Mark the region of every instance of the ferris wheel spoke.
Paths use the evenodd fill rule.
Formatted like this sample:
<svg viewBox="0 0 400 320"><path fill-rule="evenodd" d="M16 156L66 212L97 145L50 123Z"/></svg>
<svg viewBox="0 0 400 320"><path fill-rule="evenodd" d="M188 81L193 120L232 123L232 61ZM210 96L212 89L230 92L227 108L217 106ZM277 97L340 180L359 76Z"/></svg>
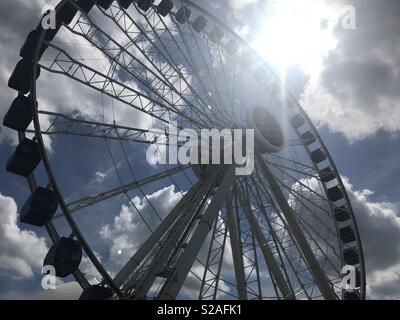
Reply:
<svg viewBox="0 0 400 320"><path fill-rule="evenodd" d="M317 231L306 221L300 217L298 221L300 226L304 229L306 234L315 248L314 251L316 256L318 256L321 261L322 266L326 271L326 265L325 267L326 261L331 267L333 272L336 277L340 278L341 273L336 266L335 262L332 261L332 257L329 257L326 252L326 248L321 248L320 241L325 243L331 249L333 254L334 254L337 261L340 261L341 257L336 253L337 249L332 244L325 241L321 234ZM318 240L315 238L318 237Z"/></svg>
<svg viewBox="0 0 400 320"><path fill-rule="evenodd" d="M243 118L243 114L245 107L243 96L243 91L241 87L241 81L243 81L243 73L245 73L243 66L241 66L236 56L232 56L232 82L233 82L231 90L231 102L229 105L232 114L235 118L237 125L247 119Z"/></svg>
<svg viewBox="0 0 400 320"><path fill-rule="evenodd" d="M276 253L279 259L279 263L282 270L287 280L287 282L291 292L291 297L286 297L286 299L290 298L294 299L296 298L294 289L292 284L285 264L283 258L284 255L291 267L292 265L291 260L287 253L284 245L288 242L287 238L283 244L283 240L285 233L286 229L282 229L280 224L276 223L271 217L272 211L276 210L276 206L269 197L266 202L271 204L267 213L265 202L261 202L261 198L257 184L253 177L250 179L243 179L246 184L247 192L247 196L250 200L252 205L256 210L260 211L262 218L257 218L260 225L266 224L268 228L268 232L273 243L274 252ZM278 232L282 233L282 239L277 235L277 231ZM293 243L293 239L289 240Z"/></svg>
<svg viewBox="0 0 400 320"><path fill-rule="evenodd" d="M339 247L333 245L328 239L334 238L337 246L338 242L336 232L326 222L322 220L318 213L311 209L305 202L309 203L320 210L319 212L326 212L328 215L329 213L326 208L322 207L316 203L311 201L309 198L304 196L305 195L294 190L285 184L280 180L276 178L279 183L294 197L296 205L300 204L302 209L294 209L295 211L300 210L303 212L309 212L311 215L314 221L319 223L317 228L323 228L328 233L323 235L312 226L309 221L305 219L302 215L298 214L297 215L299 223L301 224L309 235L310 238L320 250L321 254L325 256L331 265L340 276L339 270L336 267L336 266L325 253L321 248L318 242L315 238L311 233L315 234L321 242L324 242L328 248L330 248L333 254L340 260L341 258L339 251L341 251ZM333 219L332 217L329 218Z"/></svg>
<svg viewBox="0 0 400 320"><path fill-rule="evenodd" d="M314 289L315 283L313 277L311 274L304 256L298 244L295 240L290 232L287 232L287 235L283 234L281 240L277 237L279 243L280 243L283 253L287 252L290 247L296 248L295 251L291 250L289 254L285 254L288 262L292 269L301 287L296 291L300 290L299 294L304 293L309 300L317 297L313 296L313 291L308 288ZM268 191L267 191L263 185L263 181L262 180L260 184L256 182L256 189L261 185L262 186L260 194L264 194L267 199L273 203L272 198ZM281 220L285 226L285 231L290 231L289 227L280 215L278 210L277 212ZM316 244L317 248L322 252L323 252L318 244ZM312 280L308 279L306 275L310 274ZM314 238L310 236L311 240L315 242ZM300 220L299 222L304 228L304 226ZM275 210L279 209L274 205ZM328 259L331 264L332 264L329 258ZM307 232L308 236L310 234ZM270 219L271 222L273 219ZM290 238L286 239L283 238Z"/></svg>
<svg viewBox="0 0 400 320"><path fill-rule="evenodd" d="M228 77L227 65L222 56L221 48L218 46L214 51L213 55L217 56L218 60L217 65L221 66L223 79L225 83L226 88L225 96L228 96L228 101L224 104L226 108L224 113L231 118L233 123L238 123L238 119L233 119L236 113L233 108L236 94L234 87L236 80L234 76L236 72L235 70L236 66L236 60L234 56L232 58L232 77ZM213 71L213 76L215 80L216 74L216 66L211 58L212 52L210 44L211 42L204 36L207 45L209 56L210 54L210 61L211 67ZM242 69L238 72L244 72ZM227 80L231 79L232 81Z"/></svg>
<svg viewBox="0 0 400 320"><path fill-rule="evenodd" d="M168 36L168 41L173 44L174 47L178 52L175 59L169 54L169 59L173 62L173 65L179 64L191 71L192 81L196 80L193 86L187 84L186 76L185 78L186 83L199 100L204 104L204 108L210 113L209 106L218 111L218 116L213 111L213 117L217 117L220 121L224 122L224 117L221 118L218 108L219 106L209 94L209 92L206 88L204 82L199 75L198 70L196 67L185 42L183 42L183 38L174 36L169 27L167 27L164 21L156 10L149 15L157 18L159 23L157 24L158 28L156 29L153 24L149 21L149 17L145 14L139 12L146 20L148 24L165 51L169 53L169 50L167 49L168 43L164 43L165 36ZM193 87L202 87L203 94L209 102L204 102L204 101ZM174 32L180 33L180 28ZM157 34L161 31L161 35ZM184 75L180 71L179 74ZM161 24L164 27L160 27ZM182 44L185 49L182 48Z"/></svg>
<svg viewBox="0 0 400 320"><path fill-rule="evenodd" d="M265 185L265 179L263 179L259 173L256 173L253 177L258 179L258 181L259 182L255 181L256 185L258 188L268 201L270 201L278 215L279 216L280 216L278 207L274 201L274 200L271 194L267 189ZM280 217L280 219L283 223L284 230L288 230L289 228L286 221L282 219L284 217ZM289 232L288 234L291 238L293 241L293 243L296 243L294 238L293 237ZM280 179L277 181L281 183ZM271 222L274 219L270 219ZM304 221L300 221L301 224ZM301 252L299 248L298 248L300 253ZM304 227L303 223L302 226Z"/></svg>
<svg viewBox="0 0 400 320"><path fill-rule="evenodd" d="M282 170L286 170L302 175L306 176L306 177L318 179L319 177L317 174L312 172L311 169L303 170L302 170L284 165L282 164L267 160L265 160L266 162L272 166L273 166Z"/></svg>
<svg viewBox="0 0 400 320"><path fill-rule="evenodd" d="M310 200L294 192L289 188L287 186L283 185L284 187L288 189L289 193L294 197L296 202L300 203L302 207L302 210L311 213L311 214L315 220L319 222L327 231L331 236L336 236L336 233L332 230L330 226L329 226L320 218L318 216L311 208L304 203L304 200ZM300 220L305 221L303 222L309 225L300 215L298 215ZM339 255L336 251L336 249L335 249L335 253L339 258ZM314 232L318 234L318 232L314 230ZM327 242L331 247L332 245ZM325 239L322 236L321 239ZM334 249L333 246L332 249Z"/></svg>
<svg viewBox="0 0 400 320"><path fill-rule="evenodd" d="M184 79L185 85L193 91L190 85L177 68L169 62L169 59L164 54L168 54L168 50L164 47L164 52L159 49L154 43L153 41L129 15L126 11L119 7L115 13L115 10L111 10L111 14L107 14L105 10L100 9L104 15L111 19L116 24L119 29L123 31L126 36L130 41L128 46L134 46L142 55L145 59L157 73L156 73L151 70L139 59L132 57L139 64L144 67L142 72L146 75L146 79L150 79L154 77L161 88L161 92L167 88L180 97L174 101L174 94L168 94L172 97L170 99L173 104L183 106L188 105L192 111L205 116L211 124L214 120L202 110L201 104L198 96L191 96L195 101L197 98L198 106L196 106L188 99L187 95L176 80L171 82L173 78ZM146 48L137 44L139 35L137 35L134 40L131 35L132 31L129 32L131 26L135 26L141 36L147 40L151 46L156 49L158 54L163 57L166 62L168 62L168 69L161 65L161 61L146 54ZM163 44L161 40L151 24L150 25L158 41ZM129 21L130 25L127 26L126 21ZM121 20L125 21L122 25ZM130 51L124 50L127 51L130 55ZM145 16L146 20L148 21L147 17ZM184 105L181 100L185 103Z"/></svg>
<svg viewBox="0 0 400 320"><path fill-rule="evenodd" d="M135 181L137 178L132 166L131 162L129 158L125 148L121 140L118 140L126 162L132 177ZM162 221L163 220L159 212L155 207L143 190L141 186L139 186L138 189L142 196L146 201L149 205L160 221ZM116 131L116 135L119 136L118 130L114 130ZM111 151L109 147L108 149L111 155ZM115 166L115 170L118 170L117 166L116 168ZM136 209L138 212L139 213L139 209ZM107 139L104 140L107 142ZM107 146L108 148L108 143Z"/></svg>
<svg viewBox="0 0 400 320"><path fill-rule="evenodd" d="M195 49L199 54L204 66L208 73L208 79L206 80L211 80L211 86L205 89L207 94L212 92L218 97L218 101L216 106L215 106L217 110L225 116L232 120L229 113L225 112L228 110L225 102L221 95L220 86L221 82L216 80L216 71L213 63L214 59L212 55L211 55L209 43L203 34L203 38L207 45L207 51L208 60L205 56L197 38L190 23L186 25L180 26L175 20L174 22L178 29L182 40L193 62L194 60L195 62L192 50ZM194 46L186 44L188 40L186 36L185 29L189 29L190 32L186 32L189 37ZM226 82L225 85L229 85Z"/></svg>
<svg viewBox="0 0 400 320"><path fill-rule="evenodd" d="M95 195L86 197L67 203L68 208L70 213L74 213L83 209L89 206L92 206L106 200L116 196L125 194L128 192L152 183L156 182L183 171L191 167L189 164L184 166L178 166L163 172L126 184L122 186L105 191L99 193ZM53 220L58 219L64 215L60 212L55 214Z"/></svg>
<svg viewBox="0 0 400 320"><path fill-rule="evenodd" d="M315 207L316 207L326 214L329 218L333 218L330 212L327 208L316 202L317 201L310 197L307 197L304 193L300 192L291 186L288 185L281 180L276 177L275 178L279 180L280 185L285 189L293 196L294 196L298 199L302 199ZM302 183L302 182L295 178L293 178L295 182L293 183L298 183L299 185L300 186L307 190L308 195L312 194L323 204L328 204L328 200L323 196L308 186Z"/></svg>
<svg viewBox="0 0 400 320"><path fill-rule="evenodd" d="M310 271L307 266L307 262L304 257L300 248L290 231L287 222L281 214L270 193L267 189L264 182L259 178L260 182L255 182L256 189L260 198L263 197L263 201L258 206L263 207L262 203L268 202L272 204L276 216L269 215L269 223L271 224L271 228L277 236L277 240L286 256L287 260L300 284L300 288L308 299L313 299L306 288L314 285ZM310 279L306 276L310 274Z"/></svg>
<svg viewBox="0 0 400 320"><path fill-rule="evenodd" d="M296 241L301 249L316 283L323 297L328 300L336 300L337 298L329 280L319 264L302 230L297 221L293 210L288 203L282 191L274 177L261 156L257 156L257 165L260 171L267 181L271 191L275 198L281 210Z"/></svg>
<svg viewBox="0 0 400 320"><path fill-rule="evenodd" d="M234 88L235 82L234 74L235 74L236 65L236 61L235 56L232 56L230 60L232 63L230 70L232 74L232 77L229 77L228 66L226 62L224 62L223 56L222 52L221 47L218 46L216 50L217 52L216 54L219 59L219 60L218 64L222 66L222 71L223 77L226 82L226 83L229 99L228 107L233 113L233 109L232 107L234 103L235 92ZM228 78L233 80L228 82ZM210 49L210 46L207 47ZM210 43L209 41L206 43Z"/></svg>
<svg viewBox="0 0 400 320"><path fill-rule="evenodd" d="M185 108L195 108L197 112L197 117L200 122L202 127L206 124L205 120L200 117L201 111L196 108L186 100L184 104L173 100L174 93L180 95L175 87L168 84L135 57L129 51L114 40L105 32L93 23L88 16L81 15L73 27L65 26L70 32L85 39L96 48L109 58L113 62L121 68L134 79L135 79L153 95L148 98L150 99L161 102L167 105L171 108L180 110L185 113Z"/></svg>
<svg viewBox="0 0 400 320"><path fill-rule="evenodd" d="M309 206L304 203L307 202L311 205L317 208L322 212L326 213L330 219L332 219L328 210L310 199L300 192L297 191L290 187L284 183L278 178L276 178L277 180L281 185L283 187L295 198L295 201L298 201L304 208L308 212L312 214L316 220L317 220L326 227L329 232L333 235L337 234L328 226L322 220Z"/></svg>
<svg viewBox="0 0 400 320"><path fill-rule="evenodd" d="M180 91L181 93L180 97L185 98L185 101L194 100L198 102L197 111L204 115L207 110L207 105L188 81L188 76L185 77L181 71L177 68L178 62L173 60L169 54L169 50L165 46L163 42L148 19L146 15L142 13L136 8L139 14L145 18L159 43L164 47L162 51L153 41L131 17L124 9L120 8L118 4L116 3L111 5L109 14L102 10L105 16L110 18L130 40L141 53L143 57L159 73L170 86L177 88L182 88L182 84L178 81L183 81L184 87L188 88ZM157 51L158 55L164 58L165 62L167 62L168 68L162 65L162 61L154 55L145 53L150 47ZM190 89L191 99L187 98L187 89ZM164 24L166 33L171 33L165 25L163 20L160 21ZM212 116L209 122L213 122Z"/></svg>
<svg viewBox="0 0 400 320"><path fill-rule="evenodd" d="M282 169L282 166L266 161L274 167L280 172L284 175L288 177L295 183L307 190L310 194L312 194L318 198L322 201L326 203L328 203L328 199L324 196L321 194L317 192L312 188L304 183L301 179L297 178L290 174L286 171ZM326 213L330 214L329 210L323 209ZM285 186L289 188L293 191L295 191L294 189L289 187L286 184ZM298 193L300 192L295 192Z"/></svg>
<svg viewBox="0 0 400 320"><path fill-rule="evenodd" d="M177 46L183 51L181 47L183 45L189 57L189 66L192 71L192 75L197 79L198 83L202 90L205 97L207 97L208 103L207 108L209 105L213 111L214 109L214 115L217 116L220 121L226 126L226 121L221 111L220 105L221 103L215 100L212 94L210 93L212 89L207 87L204 80L200 75L199 68L194 63L194 59L190 47L185 39L185 35L181 32L181 27L178 26L176 22L174 22L178 29L177 29L180 36L181 41L177 40L176 37L173 37ZM198 49L201 57L203 53ZM181 45L178 43L182 43ZM214 84L216 86L215 81ZM210 79L205 79L208 80Z"/></svg>
<svg viewBox="0 0 400 320"><path fill-rule="evenodd" d="M159 42L168 57L166 59L176 71L181 77L185 84L189 86L190 90L203 105L205 108L209 102L205 102L193 87L189 85L187 77L183 77L183 72L179 71L174 65L181 65L189 70L193 71L193 62L191 62L187 55L182 48L178 41L173 35L173 33L162 18L161 18L159 13L155 10L150 14L150 18L145 14L139 12L145 19L156 38ZM172 57L173 53L168 50L172 45L176 50L175 54L176 58ZM157 19L157 23L151 23L150 20L151 16L152 18ZM194 74L195 79L200 82L200 79L198 79L197 74ZM153 46L157 48L152 41ZM166 36L169 36L167 41ZM199 84L203 86L202 82Z"/></svg>
<svg viewBox="0 0 400 320"><path fill-rule="evenodd" d="M310 296L307 291L304 284L299 275L299 267L295 267L293 259L288 252L285 245L282 240L278 235L273 224L274 219L272 219L271 214L268 215L265 209L265 205L262 203L265 203L262 198L262 193L258 184L252 175L251 179L253 187L254 185L255 193L252 189L253 197L254 197L259 209L262 211L265 218L267 222L272 235L274 240L277 244L275 245L280 256L281 263L284 267L285 275L289 280L289 274L287 270L283 261L281 251L290 268L293 272L293 274L297 281L300 289L306 296L306 298L310 299ZM276 204L272 203L271 197L267 195L267 201L271 202L274 210L277 210ZM293 284L289 281L294 297L296 297L296 291L293 287ZM297 259L301 262L303 260L302 256L299 252ZM290 237L290 242L294 245L294 240Z"/></svg>
<svg viewBox="0 0 400 320"><path fill-rule="evenodd" d="M74 59L62 49L49 42L49 46L56 51L56 56L48 66L40 63L40 67L49 72L66 76L86 86L103 93L141 112L143 112L165 123L169 122L163 117L170 112L172 112L185 118L187 116L182 114L179 110L169 108L154 101L145 96L141 93L120 82L105 75L97 71L92 68L81 63Z"/></svg>
<svg viewBox="0 0 400 320"><path fill-rule="evenodd" d="M168 141L168 133L164 134L165 138L157 138L160 132L145 129L141 129L132 127L86 120L80 117L75 116L71 116L61 113L43 110L39 110L38 114L50 118L50 123L48 126L41 129L41 134L52 135L58 135L62 134L80 136L94 138L99 138L147 144L170 145ZM29 129L25 132L35 133L35 131Z"/></svg>
<svg viewBox="0 0 400 320"><path fill-rule="evenodd" d="M338 259L340 259L340 255L337 251L338 248L334 247L331 243L326 240L326 235L322 236L313 226L311 226L309 222L303 218L301 214L297 214L298 221L303 227L309 235L311 240L318 246L322 254L326 256L326 255L320 247L318 243L315 239L310 233L310 231L314 233L317 237L329 247L330 247L332 251ZM330 235L336 238L336 234L325 222L320 219L316 213L307 206L304 203L295 193L292 193L292 190L281 182L278 178L276 178L279 183L289 190L289 191L303 207L307 211L311 213L314 219L318 221L327 231ZM336 268L334 264L331 261L331 265ZM305 201L308 199L304 197Z"/></svg>
<svg viewBox="0 0 400 320"><path fill-rule="evenodd" d="M237 123L237 119L234 118L235 114L232 107L235 94L234 90L230 91L229 88L229 83L227 75L225 71L225 64L222 58L221 52L219 47L213 50L211 45L211 41L203 34L203 39L206 44L209 61L211 72L212 77L214 81L217 94L221 101L221 106L224 106L224 115L230 119L233 125ZM222 66L222 70L224 83L228 90L224 94L229 96L229 102L226 102L222 99L218 84L222 82L216 79L216 68L213 56L219 57L218 65ZM212 51L217 51L213 55ZM193 33L192 27L191 29L192 35Z"/></svg>
<svg viewBox="0 0 400 320"><path fill-rule="evenodd" d="M218 82L215 77L215 70L213 69L212 58L210 55L210 62L208 62L204 56L202 48L199 45L197 38L189 23L189 27L183 26L181 27L175 20L174 22L178 31L182 43L188 53L190 59L193 72L197 77L203 89L204 93L208 98L214 102L213 106L218 113L223 117L230 119L230 115L222 111L227 109L219 91L220 86ZM194 62L195 61L192 49L196 49L196 53L198 53L204 66L208 73L208 79L204 79L212 85L206 87L205 83L202 79L199 72L200 68L195 65ZM188 44L187 42L188 40L184 31L183 28L190 28L189 38L192 43ZM217 96L219 101L214 101L214 95ZM226 121L224 119L225 125L227 125ZM214 93L212 96L211 93Z"/></svg>
<svg viewBox="0 0 400 320"><path fill-rule="evenodd" d="M315 171L315 167L312 167L312 166L301 162L297 160L291 159L288 158L278 154L269 154L269 156L271 156L275 158L292 164L298 167L298 168L302 168L305 170L310 170L313 172Z"/></svg>

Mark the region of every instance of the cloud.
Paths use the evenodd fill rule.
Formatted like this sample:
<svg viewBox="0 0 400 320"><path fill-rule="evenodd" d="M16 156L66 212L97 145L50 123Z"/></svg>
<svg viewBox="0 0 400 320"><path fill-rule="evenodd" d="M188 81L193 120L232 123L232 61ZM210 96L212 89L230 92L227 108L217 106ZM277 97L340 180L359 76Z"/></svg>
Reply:
<svg viewBox="0 0 400 320"><path fill-rule="evenodd" d="M398 17L400 13L400 3L396 0L377 1L373 0L342 0L336 5L353 5L356 9L357 26L355 30L347 30L341 27L340 22L335 29L334 36L338 42L337 47L326 58L324 62L324 69L318 79L311 79L303 98L303 103L310 116L320 124L328 126L330 130L341 133L351 141L364 139L372 136L381 130L394 134L400 133L400 93L398 89L400 85L400 39L398 35L400 24Z"/></svg>
<svg viewBox="0 0 400 320"><path fill-rule="evenodd" d="M87 256L83 256L79 267L81 272L83 273L90 284L98 284L102 278L99 272L98 271ZM100 254L96 252L94 252L97 258L101 263L102 259L102 258Z"/></svg>
<svg viewBox="0 0 400 320"><path fill-rule="evenodd" d="M369 298L376 299L400 299L400 226L399 207L397 204L386 202L378 202L371 200L373 193L371 190L355 190L347 178L343 179L354 210L359 228L364 251L367 277L367 294Z"/></svg>
<svg viewBox="0 0 400 320"><path fill-rule="evenodd" d="M17 206L13 198L5 196L0 193L0 269L9 272L13 277L23 279L32 278L35 272L40 272L43 260L48 250L45 238L39 236L33 231L22 230L17 224L18 217Z"/></svg>
<svg viewBox="0 0 400 320"><path fill-rule="evenodd" d="M254 4L260 1L258 0L229 0L228 2L231 7L235 10L241 10L249 6L250 5Z"/></svg>
<svg viewBox="0 0 400 320"><path fill-rule="evenodd" d="M147 223L154 228L160 221L156 216L148 201L144 198L136 197L132 199L133 204L123 205L119 214L114 220L112 224L105 225L100 231L100 236L111 244L109 252L109 257L113 265L121 267L133 254L138 248L139 244L143 242L149 235L149 230L143 222L137 212L135 207L139 210L141 215L145 218ZM169 186L147 196L153 207L163 216L173 208L181 198L181 194L175 191L174 186Z"/></svg>

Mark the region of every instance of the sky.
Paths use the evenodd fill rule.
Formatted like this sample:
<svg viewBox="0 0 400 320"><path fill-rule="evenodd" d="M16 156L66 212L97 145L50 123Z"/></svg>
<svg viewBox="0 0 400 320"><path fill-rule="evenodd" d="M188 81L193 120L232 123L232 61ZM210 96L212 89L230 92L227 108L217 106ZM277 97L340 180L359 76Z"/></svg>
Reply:
<svg viewBox="0 0 400 320"><path fill-rule="evenodd" d="M400 189L400 45L400 2L396 0L274 0L223 0L219 1L194 1L220 18L247 40L262 57L272 63L294 93L309 116L316 125L343 178L358 221L366 261L368 297L374 299L400 299L400 203L398 193ZM51 244L43 229L26 227L17 222L19 209L29 194L27 182L0 169L0 298L29 298L40 290L40 271L43 259ZM133 212L133 206L138 208L156 222L155 211L166 212L182 197L179 190L166 181L161 185L145 188L142 193L133 194L133 204L123 197L116 203L106 201L102 207L88 208L77 219L99 258L112 270L122 265L136 248L131 234L142 237L149 233ZM72 138L65 137L62 141L46 141L48 147L52 149L51 161L60 180L62 191L71 196L94 193L118 184L118 178L113 173L112 159L98 161L101 152L107 152L103 142L93 143L81 142L77 145ZM29 31L37 24L42 6L48 2L41 0L2 0L0 6L0 118L4 115L16 95L7 85L8 78L19 57L19 49ZM56 78L48 82L46 104L69 111L94 116L100 99L96 94L75 95L78 89ZM6 161L16 144L15 132L0 126L0 168L5 168ZM153 169L143 160L144 154L130 146L128 159L141 168L135 173L140 179ZM355 8L355 28L343 28L343 19L348 16L349 8ZM129 181L130 168L122 161L116 164L121 169L123 181ZM81 267L88 274L95 276L93 269L85 257ZM110 147L121 160L124 154L116 143L110 143ZM144 199L145 194L158 209L154 211ZM186 176L179 179L183 191L187 185ZM136 116L135 123L146 123L146 117ZM64 222L58 224L61 230L67 230ZM116 115L123 120L128 113ZM79 156L71 159L71 153Z"/></svg>

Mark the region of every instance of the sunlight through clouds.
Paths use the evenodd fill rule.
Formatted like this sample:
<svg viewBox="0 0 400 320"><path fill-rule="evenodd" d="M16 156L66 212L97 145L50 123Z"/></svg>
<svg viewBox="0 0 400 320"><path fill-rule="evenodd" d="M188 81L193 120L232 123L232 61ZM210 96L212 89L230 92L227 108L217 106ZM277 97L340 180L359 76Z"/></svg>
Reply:
<svg viewBox="0 0 400 320"><path fill-rule="evenodd" d="M253 48L264 58L277 67L281 75L284 76L288 68L292 65L299 65L308 75L315 75L319 73L321 69L324 56L336 47L336 42L332 35L332 26L328 22L332 20L332 14L329 7L323 3L312 0L306 0L301 2L290 0L277 1L263 7L266 15L261 27L252 43Z"/></svg>

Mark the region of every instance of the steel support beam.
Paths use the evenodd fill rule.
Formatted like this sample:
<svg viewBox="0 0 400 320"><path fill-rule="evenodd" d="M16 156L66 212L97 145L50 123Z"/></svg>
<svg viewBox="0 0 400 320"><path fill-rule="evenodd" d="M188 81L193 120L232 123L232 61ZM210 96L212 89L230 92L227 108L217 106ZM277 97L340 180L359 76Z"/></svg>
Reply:
<svg viewBox="0 0 400 320"><path fill-rule="evenodd" d="M85 197L66 204L70 212L73 213L78 211L86 207L91 206L103 201L121 194L123 194L141 187L146 185L160 180L189 168L192 165L187 165L183 166L179 166L152 176L144 178L140 180L132 182L110 190L102 192L96 195ZM53 220L63 217L61 210L54 215Z"/></svg>
<svg viewBox="0 0 400 320"><path fill-rule="evenodd" d="M246 300L248 299L246 287L246 278L244 268L243 255L239 230L237 223L238 218L236 218L233 210L232 197L226 198L227 225L229 232L233 259L235 275L237 286L238 296L239 300Z"/></svg>
<svg viewBox="0 0 400 320"><path fill-rule="evenodd" d="M272 173L264 161L261 155L257 155L257 164L259 169L266 179L270 187L271 191L287 222L289 230L298 244L309 268L314 280L325 300L337 300L337 297L333 289L329 280L319 264L297 220L295 216L295 213L288 203L280 187Z"/></svg>
<svg viewBox="0 0 400 320"><path fill-rule="evenodd" d="M166 232L167 232L182 213L183 210L193 202L195 197L200 191L203 182L199 181L190 189L172 210L168 215L159 225L150 236L146 240L142 245L115 277L114 280L118 286L122 286L130 277L135 270L141 263L143 260L150 252Z"/></svg>
<svg viewBox="0 0 400 320"><path fill-rule="evenodd" d="M132 279L130 286L135 288L131 296L140 300L145 297L159 274L164 274L164 278L169 278L176 258L185 247L186 237L190 234L208 201L212 191L220 179L221 169L213 167L207 174L203 181L202 186L196 194L194 199L184 207L180 208L181 214L173 226L168 231L159 242L157 247L153 251L153 256L150 262L148 262L135 273L141 275L140 279Z"/></svg>
<svg viewBox="0 0 400 320"><path fill-rule="evenodd" d="M227 229L225 221L220 214L215 221L208 252L204 270L203 275L201 287L200 286L199 300L206 300L208 299L217 300L218 288L221 276L221 272L224 260L225 247L227 238Z"/></svg>
<svg viewBox="0 0 400 320"><path fill-rule="evenodd" d="M168 133L161 133L165 136L164 141L156 137L160 136L160 131L143 129L115 124L105 123L78 118L73 116L69 116L65 114L42 110L38 110L39 115L42 115L51 117L51 124L46 128L41 129L41 134L51 135L62 134L88 137L93 138L99 138L147 144L153 144L168 145L167 141ZM29 129L25 132L34 133L34 130Z"/></svg>
<svg viewBox="0 0 400 320"><path fill-rule="evenodd" d="M76 60L64 50L52 43L48 43L50 52L56 55L54 60L48 61L44 60L40 66L43 69L52 73L64 75L95 90L106 94L111 97L128 105L137 110L145 113L163 122L169 123L164 118L167 113L172 112L179 116L186 117L182 112L174 107L169 107L164 105L157 101L146 96L137 90L90 67ZM44 65L44 62L48 62L48 65Z"/></svg>
<svg viewBox="0 0 400 320"><path fill-rule="evenodd" d="M232 165L224 168L221 182L216 191L204 214L198 224L197 227L186 248L175 264L175 269L162 288L158 298L162 300L166 300L175 299L184 283L197 256L207 236L211 229L225 198L229 192L231 188L235 178L234 166Z"/></svg>

